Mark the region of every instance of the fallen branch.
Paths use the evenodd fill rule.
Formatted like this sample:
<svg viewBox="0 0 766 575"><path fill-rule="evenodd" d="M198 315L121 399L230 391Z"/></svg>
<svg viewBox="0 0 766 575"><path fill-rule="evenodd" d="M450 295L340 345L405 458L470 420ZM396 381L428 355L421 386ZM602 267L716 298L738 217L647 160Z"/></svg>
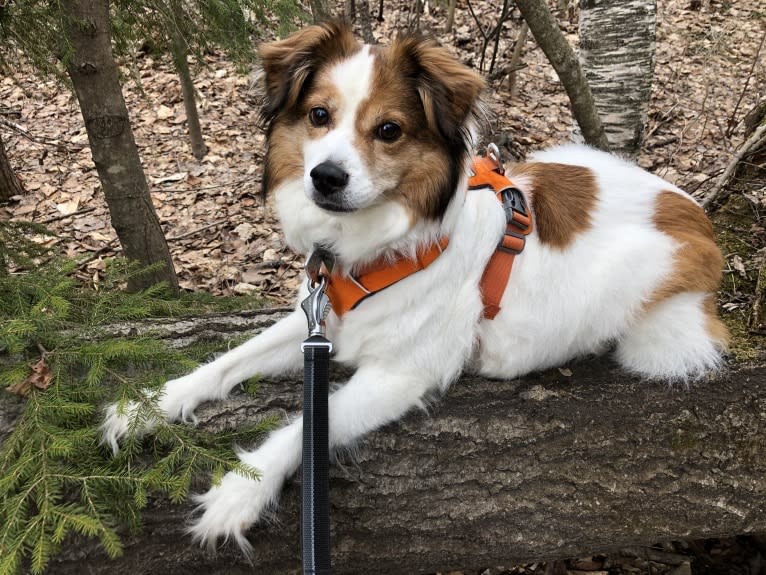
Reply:
<svg viewBox="0 0 766 575"><path fill-rule="evenodd" d="M739 149L727 166L721 176L711 190L701 202L701 206L707 210L718 197L723 189L728 183L737 167L744 157L766 143L766 121L756 129Z"/></svg>
<svg viewBox="0 0 766 575"><path fill-rule="evenodd" d="M729 535L766 530L766 356L756 364L740 365L688 390L641 382L627 376L607 359L582 362L509 382L465 376L427 413L417 412L375 433L333 468L331 482L332 539L335 574L382 574L477 568L537 559L577 556L656 541ZM123 558L108 560L94 541L76 541L51 563L50 573L63 574L133 572L182 574L297 573L300 565L299 486L290 480L273 524L254 527L249 536L255 548L254 568L232 547L225 547L214 557L193 546L185 532L192 506L153 501L145 514L143 533L128 538ZM204 407L198 413L203 427L216 431L273 414L295 413L300 407L302 385L298 378L263 383L258 397L241 396ZM159 326L142 322L125 327L130 334L162 329L170 342L174 331L182 331L224 339L238 329L235 322L256 323L259 330L284 315L285 310L267 310L186 320L188 329L170 320ZM198 487L201 492L210 483L205 478ZM346 374L334 373L340 382Z"/></svg>

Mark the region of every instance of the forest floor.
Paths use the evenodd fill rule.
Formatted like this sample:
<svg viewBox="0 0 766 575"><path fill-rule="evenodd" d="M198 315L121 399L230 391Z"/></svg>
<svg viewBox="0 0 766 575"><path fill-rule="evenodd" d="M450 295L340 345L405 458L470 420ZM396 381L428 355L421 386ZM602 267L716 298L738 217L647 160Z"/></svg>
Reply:
<svg viewBox="0 0 766 575"><path fill-rule="evenodd" d="M265 136L258 123L252 76L241 75L219 54L209 54L198 68L195 81L208 154L201 162L194 159L188 144L180 85L167 57L141 53L124 71L126 79L136 73L141 85L125 80L124 92L155 206L167 237L182 289L221 295L256 293L276 304L288 303L298 284L302 261L284 245L273 209L259 197ZM657 63L648 124L638 163L701 198L708 193L746 135L742 119L766 94L766 1L658 0ZM74 95L53 79L41 79L21 69L14 78L0 78L0 106L20 112L12 121L26 132L0 124L8 155L27 192L0 209L0 217L44 223L60 235L52 241L68 256L87 257L80 270L83 280L98 285L107 258L119 252ZM493 116L494 140L502 143L510 159L522 159L534 150L570 140L572 121L566 94L531 35L526 42L514 96L509 93L507 67L520 24L517 13L503 25L494 71L482 70L489 77L487 99ZM766 258L766 173L763 155L742 169L729 188L737 193L714 214L728 266L721 304L726 316L745 318L753 303L753 288ZM690 562L696 565L694 573L766 573L766 550L763 541L748 538L723 542L685 543L640 550L618 557L602 557L487 571L487 575L503 573L652 573L657 575L690 573ZM419 26L437 37L464 62L477 68L490 59L491 45L482 57L482 30L494 26L502 10L502 0L473 0L474 19L465 0L459 0L454 30L445 35L446 7L441 3L425 2ZM382 43L415 22L408 0L387 1L381 21L373 20L375 38ZM571 43L577 43L577 25L560 14L561 26Z"/></svg>

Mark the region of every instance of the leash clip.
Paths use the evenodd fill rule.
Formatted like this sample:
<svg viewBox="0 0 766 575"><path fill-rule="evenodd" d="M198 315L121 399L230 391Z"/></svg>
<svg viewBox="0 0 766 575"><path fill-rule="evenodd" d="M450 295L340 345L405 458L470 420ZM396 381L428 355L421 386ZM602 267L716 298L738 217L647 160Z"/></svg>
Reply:
<svg viewBox="0 0 766 575"><path fill-rule="evenodd" d="M301 307L307 317L309 338L301 344L301 351L305 350L306 346L319 347L325 347L332 352L332 343L325 338L325 319L330 309L330 302L326 293L328 279L334 264L334 257L326 248L317 247L309 258L306 265L307 283L309 294L301 303Z"/></svg>
<svg viewBox="0 0 766 575"><path fill-rule="evenodd" d="M501 157L500 152L498 147L495 143L491 143L487 145L486 154L486 158L491 161L494 165L493 170L501 175L504 175L505 170L501 161Z"/></svg>

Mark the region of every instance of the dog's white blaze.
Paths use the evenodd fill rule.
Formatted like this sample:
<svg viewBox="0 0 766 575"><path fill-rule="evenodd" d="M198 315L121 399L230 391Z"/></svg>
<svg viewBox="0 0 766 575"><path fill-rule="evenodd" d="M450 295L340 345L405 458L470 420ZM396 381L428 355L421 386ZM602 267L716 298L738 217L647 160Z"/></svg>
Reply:
<svg viewBox="0 0 766 575"><path fill-rule="evenodd" d="M311 200L316 192L310 174L311 170L320 163L330 161L342 166L349 176L349 182L344 194L345 202L351 210L368 206L376 197L379 186L374 185L370 174L361 156L355 146L356 136L356 120L359 107L370 95L374 58L370 53L369 46L364 46L360 52L347 60L341 62L329 71L329 76L340 95L333 121L333 128L324 136L318 139L309 141L304 144L305 171L304 176L305 193Z"/></svg>
<svg viewBox="0 0 766 575"><path fill-rule="evenodd" d="M361 103L369 97L372 78L374 56L370 52L369 46L365 45L359 53L347 60L340 62L330 72L330 76L344 100L344 106L351 114L344 114L344 122L349 121L353 127L355 113Z"/></svg>

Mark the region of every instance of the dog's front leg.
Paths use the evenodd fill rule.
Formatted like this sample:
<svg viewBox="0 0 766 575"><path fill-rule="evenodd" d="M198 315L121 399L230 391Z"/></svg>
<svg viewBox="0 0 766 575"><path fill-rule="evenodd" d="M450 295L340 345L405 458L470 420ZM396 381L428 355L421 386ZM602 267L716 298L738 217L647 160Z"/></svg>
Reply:
<svg viewBox="0 0 766 575"><path fill-rule="evenodd" d="M302 311L296 310L260 334L221 356L212 362L201 366L188 375L166 382L161 390L155 392L159 398L157 405L168 421L182 420L195 421L194 411L198 405L206 401L225 398L235 385L257 374L271 376L298 369L303 364L300 343L306 336L306 320ZM107 407L105 419L101 426L103 442L117 452L120 438L126 435L138 408L134 402L120 408L116 403ZM145 433L151 431L158 421L148 420L140 432Z"/></svg>
<svg viewBox="0 0 766 575"><path fill-rule="evenodd" d="M250 525L260 519L277 500L284 481L296 471L301 461L302 417L272 433L256 451L240 453L240 460L260 471L261 475L257 482L234 472L226 474L219 485L214 486L206 494L196 497L202 513L190 530L196 540L213 548L218 539L234 539L246 554L251 548L244 534ZM330 396L329 403L329 429L330 447L335 448L352 444L367 433L399 418L415 407L423 407L423 397L431 390L436 388L439 382L421 373L397 373L389 366L377 365L361 367L346 385Z"/></svg>

